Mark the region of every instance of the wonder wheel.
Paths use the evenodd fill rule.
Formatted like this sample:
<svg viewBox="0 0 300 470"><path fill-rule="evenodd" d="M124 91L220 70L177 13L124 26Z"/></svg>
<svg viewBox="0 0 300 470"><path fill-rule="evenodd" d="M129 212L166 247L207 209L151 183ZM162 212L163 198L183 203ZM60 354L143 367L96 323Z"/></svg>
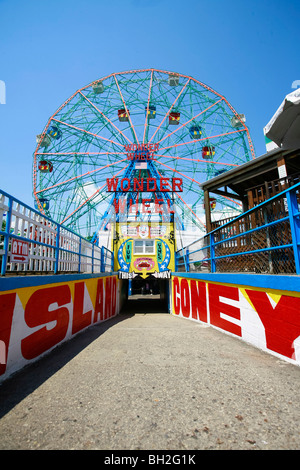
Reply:
<svg viewBox="0 0 300 470"><path fill-rule="evenodd" d="M118 181L118 188L123 195L127 193L125 185L120 189L120 183L142 177L156 179L167 178L167 188L171 188L173 179L177 179L171 195L176 207L176 215L183 229L192 225L204 231L205 225L203 214L204 199L200 184L206 180L240 165L255 157L250 135L243 115L237 113L224 96L198 80L183 74L153 69L143 69L110 74L89 84L78 90L58 108L48 121L42 133L37 136L37 144L33 159L33 191L36 204L40 211L86 237L91 237L108 223L114 206L111 192L107 189L107 179ZM242 209L235 201L217 195L210 203L217 217L225 217L236 213ZM154 198L153 188L148 195Z"/></svg>

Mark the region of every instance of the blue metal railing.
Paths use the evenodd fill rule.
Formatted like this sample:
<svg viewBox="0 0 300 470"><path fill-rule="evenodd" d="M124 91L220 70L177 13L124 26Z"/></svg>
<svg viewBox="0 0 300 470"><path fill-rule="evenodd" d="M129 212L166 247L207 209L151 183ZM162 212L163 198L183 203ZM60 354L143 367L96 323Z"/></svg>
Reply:
<svg viewBox="0 0 300 470"><path fill-rule="evenodd" d="M234 257L242 257L245 261L240 261L240 266L244 266L244 271L249 271L250 260L246 260L245 254L253 257L258 254L268 253L270 263L270 273L274 273L272 266L274 262L272 253L278 253L282 256L281 265L276 267L277 272L292 272L300 275L300 216L299 205L297 196L300 189L300 183L299 183L281 192L269 199L213 230L203 237L176 252L176 261L177 271L184 269L189 273L191 265L196 268L206 265L210 272L228 272L228 268L220 266L222 260L232 262ZM289 258L286 252L290 251L289 261L283 262ZM227 252L222 254L222 250Z"/></svg>
<svg viewBox="0 0 300 470"><path fill-rule="evenodd" d="M112 272L114 261L113 252L107 248L97 246L71 230L42 214L37 210L27 205L0 189L0 259L1 275L41 272L63 273L72 272ZM16 262L12 249L14 241L20 243L25 241L29 249L24 262Z"/></svg>

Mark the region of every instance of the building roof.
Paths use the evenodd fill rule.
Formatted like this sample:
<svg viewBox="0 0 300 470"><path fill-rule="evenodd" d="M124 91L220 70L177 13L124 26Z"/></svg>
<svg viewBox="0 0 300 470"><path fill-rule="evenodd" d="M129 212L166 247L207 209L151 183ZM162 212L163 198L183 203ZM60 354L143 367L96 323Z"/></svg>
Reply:
<svg viewBox="0 0 300 470"><path fill-rule="evenodd" d="M262 184L266 181L271 181L279 178L278 171L277 160L284 157L288 176L300 172L300 149L286 150L278 148L271 151L222 174L200 184L201 189L206 190L210 192L214 192L224 187L236 193L240 198L245 196L247 190L252 187Z"/></svg>

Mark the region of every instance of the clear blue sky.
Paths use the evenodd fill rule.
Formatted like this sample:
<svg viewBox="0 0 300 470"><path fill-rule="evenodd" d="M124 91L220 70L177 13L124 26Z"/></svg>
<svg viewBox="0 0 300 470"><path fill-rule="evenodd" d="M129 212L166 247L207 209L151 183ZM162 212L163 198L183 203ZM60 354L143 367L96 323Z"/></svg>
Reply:
<svg viewBox="0 0 300 470"><path fill-rule="evenodd" d="M205 83L226 97L238 112L245 113L257 156L265 153L263 129L286 95L292 91L292 82L300 78L299 46L300 40L300 7L299 0L250 1L202 0L72 0L0 0L0 79L6 83L6 105L0 104L0 188L33 206L32 189L32 157L36 142L36 135L42 131L48 119L64 101L78 89L94 80L115 72L150 67L176 71L188 75Z"/></svg>

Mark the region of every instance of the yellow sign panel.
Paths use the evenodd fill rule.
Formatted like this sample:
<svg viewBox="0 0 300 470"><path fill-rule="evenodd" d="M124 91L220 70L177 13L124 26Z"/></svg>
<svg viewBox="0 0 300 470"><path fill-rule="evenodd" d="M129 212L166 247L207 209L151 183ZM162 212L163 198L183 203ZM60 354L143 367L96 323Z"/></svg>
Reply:
<svg viewBox="0 0 300 470"><path fill-rule="evenodd" d="M175 248L174 227L173 223L135 222L127 223L116 223L114 244L113 249L114 253L115 271L119 271L119 277L131 279L140 274L144 279L151 274L157 278L165 278L170 277L170 273L175 270Z"/></svg>

